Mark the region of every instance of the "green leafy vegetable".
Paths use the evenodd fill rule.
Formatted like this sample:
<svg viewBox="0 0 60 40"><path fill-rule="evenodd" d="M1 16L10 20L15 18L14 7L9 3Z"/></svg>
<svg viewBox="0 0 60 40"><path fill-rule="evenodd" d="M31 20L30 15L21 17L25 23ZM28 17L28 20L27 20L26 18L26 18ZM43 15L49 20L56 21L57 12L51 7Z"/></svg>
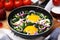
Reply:
<svg viewBox="0 0 60 40"><path fill-rule="evenodd" d="M27 25L27 26L32 25L34 24L32 22L28 22Z"/></svg>
<svg viewBox="0 0 60 40"><path fill-rule="evenodd" d="M44 16L45 19L48 19L48 16Z"/></svg>
<svg viewBox="0 0 60 40"><path fill-rule="evenodd" d="M21 26L23 29L27 26L26 25L24 22L23 25Z"/></svg>

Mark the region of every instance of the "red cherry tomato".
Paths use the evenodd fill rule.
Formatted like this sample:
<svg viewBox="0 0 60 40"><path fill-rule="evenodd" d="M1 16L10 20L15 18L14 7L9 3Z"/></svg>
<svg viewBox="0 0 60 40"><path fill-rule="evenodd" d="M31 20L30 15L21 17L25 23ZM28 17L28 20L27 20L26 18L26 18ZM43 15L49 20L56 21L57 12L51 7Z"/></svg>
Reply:
<svg viewBox="0 0 60 40"><path fill-rule="evenodd" d="M0 1L0 9L4 8L3 7L3 3L4 2Z"/></svg>
<svg viewBox="0 0 60 40"><path fill-rule="evenodd" d="M6 0L1 0L3 2Z"/></svg>
<svg viewBox="0 0 60 40"><path fill-rule="evenodd" d="M23 2L22 0L14 0L14 5L16 8L22 6Z"/></svg>
<svg viewBox="0 0 60 40"><path fill-rule="evenodd" d="M5 9L9 11L13 9L14 7L13 0L5 0L4 5Z"/></svg>
<svg viewBox="0 0 60 40"><path fill-rule="evenodd" d="M0 27L1 29L3 25L0 21Z"/></svg>
<svg viewBox="0 0 60 40"><path fill-rule="evenodd" d="M23 4L26 5L30 5L32 3L31 0L23 0Z"/></svg>
<svg viewBox="0 0 60 40"><path fill-rule="evenodd" d="M0 9L0 19L1 21L6 19L6 13L5 9Z"/></svg>
<svg viewBox="0 0 60 40"><path fill-rule="evenodd" d="M60 4L60 0L53 0L53 4L56 6L59 6Z"/></svg>

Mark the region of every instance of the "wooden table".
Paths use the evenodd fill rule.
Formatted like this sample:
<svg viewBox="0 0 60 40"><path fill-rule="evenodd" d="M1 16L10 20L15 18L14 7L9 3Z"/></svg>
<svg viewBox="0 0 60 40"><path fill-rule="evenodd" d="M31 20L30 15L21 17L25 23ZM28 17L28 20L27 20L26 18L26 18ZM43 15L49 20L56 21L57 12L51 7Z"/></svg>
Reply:
<svg viewBox="0 0 60 40"><path fill-rule="evenodd" d="M3 28L7 29L11 29L10 28L8 24L8 20L7 19L10 12L11 11L7 12L9 11L6 11L6 16L7 16L6 20L2 21L3 25ZM56 28L60 27L60 22L57 21L57 19L53 18L53 27L50 29L53 30Z"/></svg>
<svg viewBox="0 0 60 40"><path fill-rule="evenodd" d="M9 28L8 19L7 21L8 17L8 16L10 12L11 11L6 11L6 20L2 21L3 24L3 28L7 29L11 29Z"/></svg>

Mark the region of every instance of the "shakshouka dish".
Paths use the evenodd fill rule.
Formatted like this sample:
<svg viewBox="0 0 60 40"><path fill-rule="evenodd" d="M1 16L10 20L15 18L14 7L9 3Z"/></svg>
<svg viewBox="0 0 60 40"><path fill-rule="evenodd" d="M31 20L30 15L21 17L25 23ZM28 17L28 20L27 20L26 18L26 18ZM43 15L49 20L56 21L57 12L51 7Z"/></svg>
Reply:
<svg viewBox="0 0 60 40"><path fill-rule="evenodd" d="M48 31L50 28L51 22L48 16L43 14L44 13L37 12L33 10L27 11L28 10L24 11L21 11L17 13L14 15L13 16L13 17L10 21L13 27L13 29L21 33L28 35L37 35L44 32Z"/></svg>

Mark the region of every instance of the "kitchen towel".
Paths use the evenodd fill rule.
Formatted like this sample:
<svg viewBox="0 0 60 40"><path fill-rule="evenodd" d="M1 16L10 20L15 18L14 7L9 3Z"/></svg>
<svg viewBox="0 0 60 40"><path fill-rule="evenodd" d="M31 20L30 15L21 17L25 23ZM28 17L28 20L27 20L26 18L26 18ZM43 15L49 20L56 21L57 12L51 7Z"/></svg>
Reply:
<svg viewBox="0 0 60 40"><path fill-rule="evenodd" d="M6 35L2 29L0 29L0 40L10 40L7 34Z"/></svg>

